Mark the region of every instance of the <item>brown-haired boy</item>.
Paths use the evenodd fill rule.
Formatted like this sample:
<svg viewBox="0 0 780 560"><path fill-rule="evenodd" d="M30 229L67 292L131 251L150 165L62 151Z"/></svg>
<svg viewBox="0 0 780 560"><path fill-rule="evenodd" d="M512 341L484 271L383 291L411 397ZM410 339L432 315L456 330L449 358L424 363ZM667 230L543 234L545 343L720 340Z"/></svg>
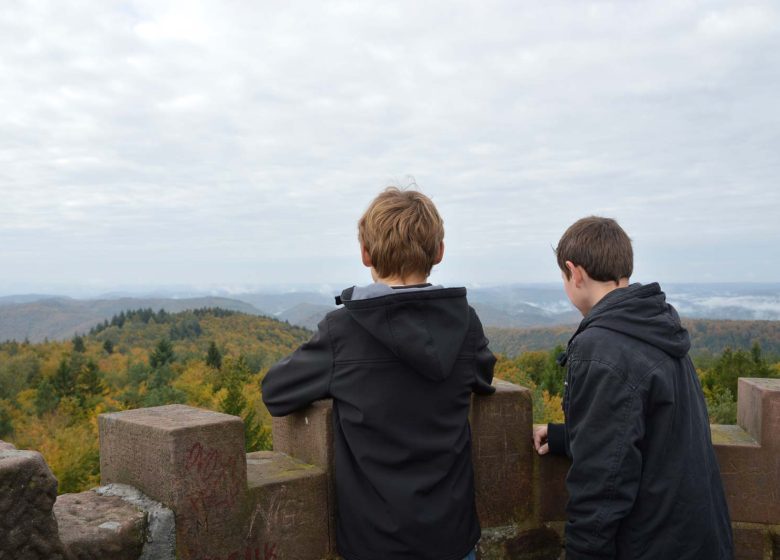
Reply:
<svg viewBox="0 0 780 560"><path fill-rule="evenodd" d="M427 283L428 274L443 258L444 225L432 201L419 192L388 188L373 201L359 222L359 239L363 264L370 268L375 284L345 289L337 300L345 306L326 315L312 339L269 370L262 383L263 398L272 416L286 415L319 399L333 398L335 465L338 512L337 541L339 553L347 560L458 560L470 558L481 533L475 510L470 430L468 420L471 392L490 394L494 360L478 317L466 301L466 288L445 288Z"/></svg>
<svg viewBox="0 0 780 560"><path fill-rule="evenodd" d="M565 424L536 428L533 442L540 455L550 452L569 455L573 461L566 481L569 496L566 531L566 559L717 560L733 559L731 527L719 470L712 445L706 406L696 372L689 357L690 339L673 307L667 304L658 284L628 284L633 267L632 242L615 220L590 216L574 223L564 234L555 250L567 296L584 317L560 361L568 365L564 399Z"/></svg>

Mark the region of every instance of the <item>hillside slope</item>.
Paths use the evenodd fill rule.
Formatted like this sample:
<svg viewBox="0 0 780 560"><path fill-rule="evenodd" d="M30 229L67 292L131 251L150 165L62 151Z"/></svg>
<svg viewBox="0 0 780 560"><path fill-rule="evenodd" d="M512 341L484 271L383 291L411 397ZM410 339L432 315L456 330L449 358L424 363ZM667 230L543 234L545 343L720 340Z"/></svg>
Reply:
<svg viewBox="0 0 780 560"><path fill-rule="evenodd" d="M9 340L39 342L46 339L55 340L67 339L80 332L84 332L96 324L121 312L140 308L163 309L172 313L193 309L217 307L256 315L261 313L258 309L246 302L220 297L205 297L181 299L159 298L124 298L114 299L80 300L63 297L56 297L31 301L16 302L0 306L0 341Z"/></svg>
<svg viewBox="0 0 780 560"><path fill-rule="evenodd" d="M701 358L711 357L722 352L724 348L741 349L749 349L754 342L758 342L766 355L772 357L780 356L780 321L682 319L691 336L691 356ZM527 351L548 349L560 344L565 345L576 329L575 325L544 328L512 329L486 327L486 333L490 341L490 348L495 352L512 357Z"/></svg>

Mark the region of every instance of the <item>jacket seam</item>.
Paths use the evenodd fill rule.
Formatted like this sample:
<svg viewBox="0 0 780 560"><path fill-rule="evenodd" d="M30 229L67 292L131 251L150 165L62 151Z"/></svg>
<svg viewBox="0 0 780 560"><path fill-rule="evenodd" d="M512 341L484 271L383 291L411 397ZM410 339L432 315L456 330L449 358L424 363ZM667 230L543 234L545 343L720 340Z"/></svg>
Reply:
<svg viewBox="0 0 780 560"><path fill-rule="evenodd" d="M621 380L626 381L627 388L629 391L630 400L624 405L620 425L621 429L617 447L613 453L611 459L610 474L608 482L607 502L614 502L616 490L616 481L619 463L619 459L623 450L626 446L625 440L628 427L628 415L637 396L637 387L627 381L627 376L624 375L622 371L612 364L602 360L591 358L590 359L572 360L570 371L578 363L594 362L606 366L612 373L617 375ZM603 507L600 511L596 518L596 525L591 534L595 542L603 530L604 516ZM647 374L641 378L644 379Z"/></svg>
<svg viewBox="0 0 780 560"><path fill-rule="evenodd" d="M619 464L619 460L626 445L626 436L628 429L628 416L636 397L636 389L630 388L630 398L624 406L624 411L623 411L620 436L617 447L613 455L612 464L610 471L608 499L609 502L614 502L616 491L616 482ZM600 534L603 528L604 509L601 508L596 528L594 531L594 536Z"/></svg>
<svg viewBox="0 0 780 560"><path fill-rule="evenodd" d="M629 381L628 377L623 368L618 367L617 365L597 358L579 358L576 356L572 356L571 358L572 369L575 363L579 363L594 362L606 366L615 374L619 376L621 380L625 382L634 389L637 387Z"/></svg>

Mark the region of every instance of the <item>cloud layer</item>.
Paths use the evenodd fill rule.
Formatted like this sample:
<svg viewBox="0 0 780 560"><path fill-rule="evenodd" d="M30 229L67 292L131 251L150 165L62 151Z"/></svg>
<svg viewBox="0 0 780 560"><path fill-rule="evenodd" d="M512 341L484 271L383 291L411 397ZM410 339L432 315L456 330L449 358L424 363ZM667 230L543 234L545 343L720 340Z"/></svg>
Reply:
<svg viewBox="0 0 780 560"><path fill-rule="evenodd" d="M0 242L4 274L0 290L80 284L253 284L295 282L359 282L367 279L356 258L355 222L374 194L386 184L414 180L438 204L447 226L447 257L437 272L443 281L477 283L554 280L558 274L549 250L572 220L594 212L618 218L635 241L638 277L665 280L780 280L777 260L780 159L780 109L776 101L780 75L780 10L775 2L407 2L380 5L362 2L51 1L19 1L0 6L0 197Z"/></svg>

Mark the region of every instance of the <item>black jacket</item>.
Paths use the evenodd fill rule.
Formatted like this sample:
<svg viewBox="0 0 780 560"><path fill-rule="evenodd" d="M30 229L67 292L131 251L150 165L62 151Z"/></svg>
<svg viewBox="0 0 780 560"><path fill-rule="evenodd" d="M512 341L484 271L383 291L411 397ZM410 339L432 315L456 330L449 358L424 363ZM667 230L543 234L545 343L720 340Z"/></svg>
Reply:
<svg viewBox="0 0 780 560"><path fill-rule="evenodd" d="M658 284L634 285L612 291L592 308L569 342L565 358L568 368L564 399L565 425L548 425L548 438L552 452L570 454L573 463L567 477L569 500L567 508L566 541L567 559L722 560L733 558L731 525L718 466L712 445L707 410L696 372L688 354L690 339L673 307L667 304Z"/></svg>
<svg viewBox="0 0 780 560"><path fill-rule="evenodd" d="M319 399L333 398L336 487L338 507L337 543L340 554L348 560L462 560L481 536L475 508L470 429L468 419L471 392L489 394L495 390L491 385L494 361L477 315L467 303L465 287L417 291L401 290L385 296L355 300L352 287L342 293L343 308L330 312L319 325L315 337L269 370L262 383L263 400L273 416L282 416L302 408Z"/></svg>

